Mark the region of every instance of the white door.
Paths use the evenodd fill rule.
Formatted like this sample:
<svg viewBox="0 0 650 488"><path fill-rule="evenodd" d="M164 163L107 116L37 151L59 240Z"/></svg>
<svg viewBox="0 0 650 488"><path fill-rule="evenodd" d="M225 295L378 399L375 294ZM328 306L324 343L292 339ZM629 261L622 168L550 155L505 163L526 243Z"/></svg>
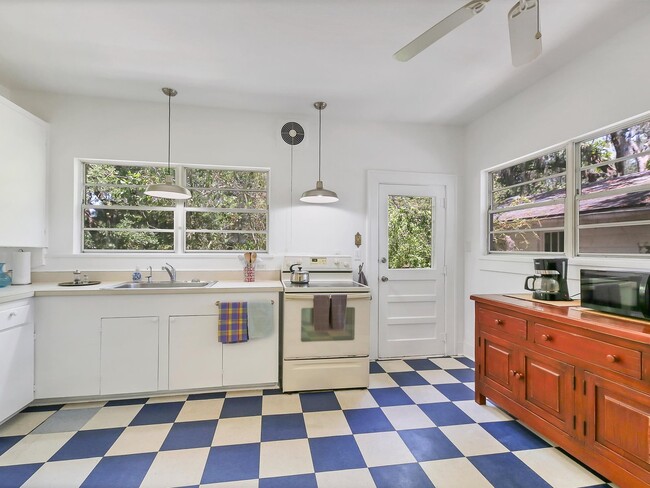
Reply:
<svg viewBox="0 0 650 488"><path fill-rule="evenodd" d="M445 185L399 185L379 184L379 240L378 244L379 310L378 353L380 358L445 354L446 329L445 312Z"/></svg>

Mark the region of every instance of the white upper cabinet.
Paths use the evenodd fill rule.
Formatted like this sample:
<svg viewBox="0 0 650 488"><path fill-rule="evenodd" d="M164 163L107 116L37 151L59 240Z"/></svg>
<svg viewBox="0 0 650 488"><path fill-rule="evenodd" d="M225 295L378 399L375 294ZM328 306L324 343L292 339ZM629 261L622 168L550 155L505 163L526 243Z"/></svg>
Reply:
<svg viewBox="0 0 650 488"><path fill-rule="evenodd" d="M0 96L0 247L47 247L46 223L46 173L48 133L48 124Z"/></svg>

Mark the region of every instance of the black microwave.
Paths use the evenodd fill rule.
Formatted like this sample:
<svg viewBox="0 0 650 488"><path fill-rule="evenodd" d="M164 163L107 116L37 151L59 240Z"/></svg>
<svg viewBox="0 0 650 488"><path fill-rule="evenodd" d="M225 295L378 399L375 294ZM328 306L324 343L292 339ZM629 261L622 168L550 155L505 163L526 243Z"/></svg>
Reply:
<svg viewBox="0 0 650 488"><path fill-rule="evenodd" d="M581 306L609 313L643 319L650 320L650 272L616 271L588 270L582 269L580 274Z"/></svg>

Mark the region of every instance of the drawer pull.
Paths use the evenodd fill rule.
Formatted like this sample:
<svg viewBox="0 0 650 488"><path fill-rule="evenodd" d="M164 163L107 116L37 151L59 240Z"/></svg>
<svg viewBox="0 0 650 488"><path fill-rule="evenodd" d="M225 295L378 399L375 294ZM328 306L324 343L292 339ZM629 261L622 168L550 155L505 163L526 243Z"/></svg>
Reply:
<svg viewBox="0 0 650 488"><path fill-rule="evenodd" d="M13 312L13 311L8 314L8 318L10 319L17 316L16 312Z"/></svg>
<svg viewBox="0 0 650 488"><path fill-rule="evenodd" d="M606 357L607 361L611 363L619 362L617 361L619 360L618 357L616 355L608 354Z"/></svg>
<svg viewBox="0 0 650 488"><path fill-rule="evenodd" d="M541 337L542 341L549 342L551 341L551 336L547 334L542 334Z"/></svg>
<svg viewBox="0 0 650 488"><path fill-rule="evenodd" d="M496 325L500 326L504 324L504 321L501 319L495 319L495 325Z"/></svg>

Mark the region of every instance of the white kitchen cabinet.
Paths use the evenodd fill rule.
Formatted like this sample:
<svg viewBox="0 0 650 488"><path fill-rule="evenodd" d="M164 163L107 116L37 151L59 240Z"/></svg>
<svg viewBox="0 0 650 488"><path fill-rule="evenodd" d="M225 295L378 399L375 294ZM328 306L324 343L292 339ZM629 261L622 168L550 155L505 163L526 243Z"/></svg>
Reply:
<svg viewBox="0 0 650 488"><path fill-rule="evenodd" d="M177 390L218 387L222 385L222 344L218 342L217 331L218 315L205 315L201 316L169 316L169 390Z"/></svg>
<svg viewBox="0 0 650 488"><path fill-rule="evenodd" d="M32 304L31 299L12 302L0 305L0 423L21 410L33 400L34 396L34 326L32 310Z"/></svg>
<svg viewBox="0 0 650 488"><path fill-rule="evenodd" d="M48 125L44 122L6 99L0 97L0 160L3 170L0 179L0 208L4 209L0 214L0 228L4 230L0 235L0 247L43 247L47 246L46 231L46 173Z"/></svg>
<svg viewBox="0 0 650 488"><path fill-rule="evenodd" d="M101 318L100 361L100 394L104 395L149 392L158 390L159 334L159 317L127 317Z"/></svg>

